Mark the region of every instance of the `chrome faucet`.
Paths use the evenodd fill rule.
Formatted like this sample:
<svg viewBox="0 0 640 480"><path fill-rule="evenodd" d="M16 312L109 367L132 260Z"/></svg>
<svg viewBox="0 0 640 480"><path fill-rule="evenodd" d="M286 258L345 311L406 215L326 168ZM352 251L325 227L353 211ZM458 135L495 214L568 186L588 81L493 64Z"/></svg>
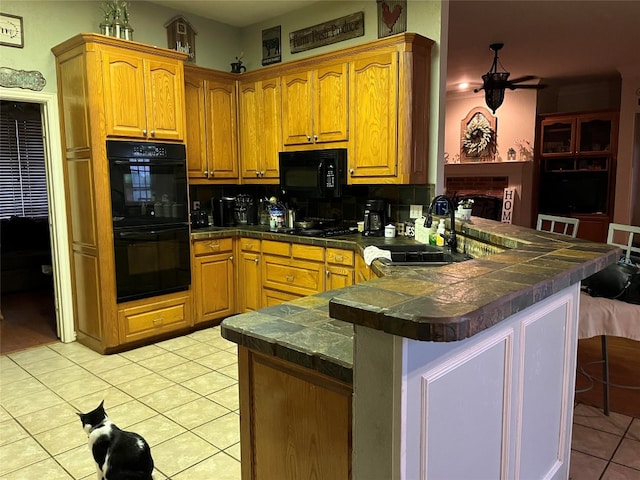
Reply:
<svg viewBox="0 0 640 480"><path fill-rule="evenodd" d="M431 228L433 221L432 212L435 204L440 200L446 200L448 204L449 209L450 221L450 230L451 232L448 238L449 239L445 238L446 243L450 248L452 252L455 252L457 248L457 242L455 230L455 212L456 210L453 202L448 196L444 195L437 195L432 201L429 206L427 216L424 223L424 227Z"/></svg>

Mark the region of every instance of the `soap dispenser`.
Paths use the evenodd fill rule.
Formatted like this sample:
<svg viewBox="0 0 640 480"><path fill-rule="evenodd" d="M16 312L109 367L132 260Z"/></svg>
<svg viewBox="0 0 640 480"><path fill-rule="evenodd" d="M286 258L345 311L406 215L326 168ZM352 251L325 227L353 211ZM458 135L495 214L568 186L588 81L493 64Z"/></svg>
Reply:
<svg viewBox="0 0 640 480"><path fill-rule="evenodd" d="M440 219L436 234L436 245L439 246L444 246L445 242L444 236L445 232L445 221L444 219Z"/></svg>

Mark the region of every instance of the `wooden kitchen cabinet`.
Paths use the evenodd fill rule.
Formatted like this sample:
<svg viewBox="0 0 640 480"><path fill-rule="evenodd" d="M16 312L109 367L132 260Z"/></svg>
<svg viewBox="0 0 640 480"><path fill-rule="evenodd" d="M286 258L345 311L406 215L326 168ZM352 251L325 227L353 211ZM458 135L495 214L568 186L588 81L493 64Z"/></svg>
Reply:
<svg viewBox="0 0 640 480"><path fill-rule="evenodd" d="M178 293L150 299L139 300L119 305L117 318L121 344L126 344L154 337L166 333L188 328L192 325L191 304L191 297L188 292L178 292Z"/></svg>
<svg viewBox="0 0 640 480"><path fill-rule="evenodd" d="M183 61L175 59L162 58L152 54L134 53L118 47L105 46L101 48L106 130L108 136L140 139L161 140L182 140L184 135Z"/></svg>
<svg viewBox="0 0 640 480"><path fill-rule="evenodd" d="M282 149L282 126L281 93L280 78L276 77L252 81L245 78L239 85L240 149L240 169L243 183L262 183L277 184L279 180L279 153Z"/></svg>
<svg viewBox="0 0 640 480"><path fill-rule="evenodd" d="M348 153L349 162L348 183L353 184L376 184L381 183L404 184L423 184L427 182L428 166L430 51L433 41L414 34L406 34L406 36L390 37L395 40L371 42L366 49L350 58L349 91L350 131Z"/></svg>
<svg viewBox="0 0 640 480"><path fill-rule="evenodd" d="M355 277L354 270L354 252L349 250L330 248L326 248L326 283L325 287L326 291L353 285Z"/></svg>
<svg viewBox="0 0 640 480"><path fill-rule="evenodd" d="M262 308L262 286L261 263L261 241L257 239L243 237L238 240L239 256L237 270L238 312L243 313L257 310Z"/></svg>
<svg viewBox="0 0 640 480"><path fill-rule="evenodd" d="M238 346L238 358L241 425L240 430L242 449L241 454L243 479L274 479L274 473L295 472L288 476L283 474L280 478L310 478L332 480L347 480L351 478L352 425L352 386L312 370Z"/></svg>
<svg viewBox="0 0 640 480"><path fill-rule="evenodd" d="M263 289L277 290L290 294L304 296L324 292L324 247L263 240L262 245L262 267Z"/></svg>
<svg viewBox="0 0 640 480"><path fill-rule="evenodd" d="M239 176L237 126L236 80L234 75L194 66L185 66L185 80L184 84L185 94L186 116L187 167L189 179L192 184L227 183L237 183Z"/></svg>
<svg viewBox="0 0 640 480"><path fill-rule="evenodd" d="M81 33L52 48L56 63L57 88L61 127L62 168L66 189L66 203L74 310L74 326L78 342L100 353L109 353L130 342L181 331L192 325L191 290L117 304L113 234L113 215L110 200L110 182L106 148L106 139L136 139L180 142L184 137L183 61L188 54L92 33ZM151 312L168 309L161 322Z"/></svg>
<svg viewBox="0 0 640 480"><path fill-rule="evenodd" d="M349 68L346 62L331 64L321 64L312 70L307 70L289 73L282 76L282 104L283 142L285 146L317 144L346 141L348 137L348 128Z"/></svg>
<svg viewBox="0 0 640 480"><path fill-rule="evenodd" d="M194 284L195 306L196 311L195 324L223 318L236 313L235 292L235 280L233 246L233 239L229 238L213 239L197 240L193 242L193 265L192 272Z"/></svg>

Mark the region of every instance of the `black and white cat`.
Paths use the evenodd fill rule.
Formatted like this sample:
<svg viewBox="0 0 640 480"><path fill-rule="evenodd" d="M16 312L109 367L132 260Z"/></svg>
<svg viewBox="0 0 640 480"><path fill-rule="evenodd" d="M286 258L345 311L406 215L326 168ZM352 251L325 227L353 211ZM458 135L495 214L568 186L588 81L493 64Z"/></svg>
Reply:
<svg viewBox="0 0 640 480"><path fill-rule="evenodd" d="M97 480L153 480L152 473L154 464L148 443L138 434L131 432L123 431L110 421L103 407L104 399L97 408L90 412L85 414L78 412L84 430L87 434L89 447L96 463L97 475Z"/></svg>

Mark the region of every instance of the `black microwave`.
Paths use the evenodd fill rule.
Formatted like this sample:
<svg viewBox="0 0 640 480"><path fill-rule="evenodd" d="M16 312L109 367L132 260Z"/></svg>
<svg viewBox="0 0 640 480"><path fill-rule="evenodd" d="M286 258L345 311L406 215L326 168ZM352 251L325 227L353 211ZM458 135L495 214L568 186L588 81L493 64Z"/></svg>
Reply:
<svg viewBox="0 0 640 480"><path fill-rule="evenodd" d="M284 152L279 153L280 186L285 193L294 194L298 193L313 198L320 198L341 197L343 187L346 183L347 149L326 149L324 150L315 150Z"/></svg>

